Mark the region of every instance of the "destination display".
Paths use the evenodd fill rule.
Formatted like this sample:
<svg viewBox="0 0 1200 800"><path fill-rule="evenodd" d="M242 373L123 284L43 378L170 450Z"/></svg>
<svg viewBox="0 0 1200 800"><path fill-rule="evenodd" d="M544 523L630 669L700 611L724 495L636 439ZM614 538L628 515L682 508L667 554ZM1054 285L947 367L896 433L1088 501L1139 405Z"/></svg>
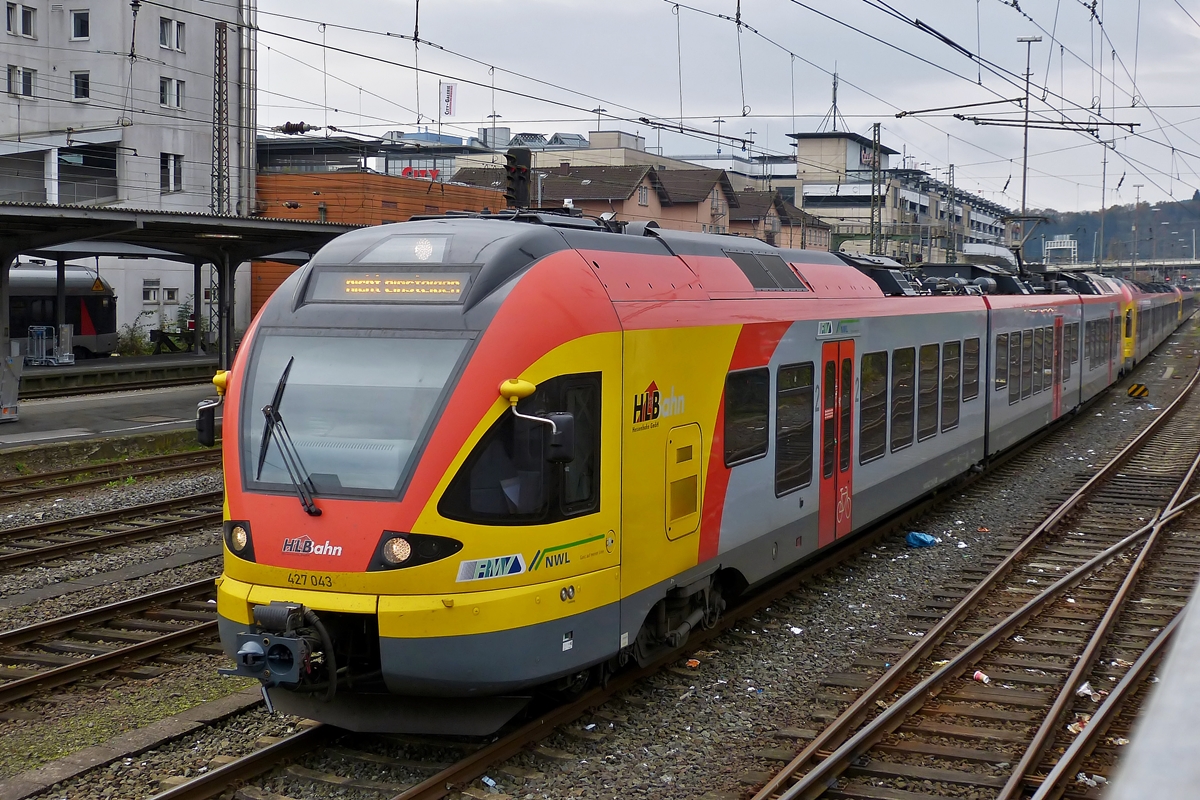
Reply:
<svg viewBox="0 0 1200 800"><path fill-rule="evenodd" d="M472 275L469 271L367 271L338 269L318 271L314 276L308 298L309 302L356 302L374 304L388 303L461 302Z"/></svg>

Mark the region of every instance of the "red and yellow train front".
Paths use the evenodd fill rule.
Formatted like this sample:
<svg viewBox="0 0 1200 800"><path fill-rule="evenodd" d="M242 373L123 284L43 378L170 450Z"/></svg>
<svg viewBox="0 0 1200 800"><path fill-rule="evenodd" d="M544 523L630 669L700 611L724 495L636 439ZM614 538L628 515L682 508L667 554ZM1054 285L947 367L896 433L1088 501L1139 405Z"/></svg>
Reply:
<svg viewBox="0 0 1200 800"><path fill-rule="evenodd" d="M225 566L217 597L222 639L240 674L257 674L283 709L353 727L430 728L396 722L395 698L491 697L576 674L615 653L619 641L621 336L612 305L586 261L551 229L530 225L430 222L370 229L339 238L279 289L249 331L228 381L223 424L226 485ZM512 406L498 388L508 379L528 382L535 391Z"/></svg>

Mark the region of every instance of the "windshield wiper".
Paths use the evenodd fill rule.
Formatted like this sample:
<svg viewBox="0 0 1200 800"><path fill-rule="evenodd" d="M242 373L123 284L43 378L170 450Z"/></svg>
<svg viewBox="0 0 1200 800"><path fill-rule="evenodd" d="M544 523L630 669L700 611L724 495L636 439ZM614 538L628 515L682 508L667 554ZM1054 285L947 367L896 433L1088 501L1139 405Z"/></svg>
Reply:
<svg viewBox="0 0 1200 800"><path fill-rule="evenodd" d="M320 516L322 512L315 504L313 497L315 489L285 426L279 410L289 374L294 362L294 355L288 361L276 387L271 403L262 409L265 419L265 425L260 444L256 480L260 479L272 439L274 439L282 457L285 469L305 511L312 516Z"/></svg>

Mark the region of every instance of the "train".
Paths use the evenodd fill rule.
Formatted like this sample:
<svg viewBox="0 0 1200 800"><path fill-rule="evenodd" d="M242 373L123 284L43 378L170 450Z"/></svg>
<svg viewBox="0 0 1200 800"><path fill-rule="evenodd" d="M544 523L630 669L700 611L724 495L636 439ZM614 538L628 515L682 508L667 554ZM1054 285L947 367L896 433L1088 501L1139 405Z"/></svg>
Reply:
<svg viewBox="0 0 1200 800"><path fill-rule="evenodd" d="M920 274L888 258L777 248L751 239L530 212L425 218L350 232L332 241L282 284L251 323L231 370L215 378L223 405L224 567L217 589L218 625L232 674L258 678L270 707L359 731L488 734L543 694L571 694L632 662L645 665L683 645L692 631L712 625L732 599L970 471L1089 401L1168 336L1193 309L1193 293L1163 285L1137 285L1084 272L1020 274L971 265L923 265ZM208 401L197 423L210 434L215 401Z"/></svg>
<svg viewBox="0 0 1200 800"><path fill-rule="evenodd" d="M65 309L65 322L73 326L72 349L76 359L108 356L117 350L117 299L111 285L97 273L84 268L68 266L65 275L66 300ZM56 326L57 278L55 268L23 264L10 270L9 315L12 339L19 340L27 337L29 326Z"/></svg>

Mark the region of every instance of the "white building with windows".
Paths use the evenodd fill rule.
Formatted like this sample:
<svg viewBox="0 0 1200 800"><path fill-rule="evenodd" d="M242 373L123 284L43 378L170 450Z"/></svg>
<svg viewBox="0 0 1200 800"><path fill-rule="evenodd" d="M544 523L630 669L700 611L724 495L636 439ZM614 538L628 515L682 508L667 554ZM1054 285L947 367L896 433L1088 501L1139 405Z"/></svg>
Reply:
<svg viewBox="0 0 1200 800"><path fill-rule="evenodd" d="M5 28L0 44L5 73L4 93L0 95L0 202L99 205L158 210L247 214L253 210L255 161L254 35L240 23L254 23L255 0L226 3L179 0L151 3L125 0L5 1ZM174 320L180 302L188 302L193 292L193 265L159 259L123 259L104 255L70 262L98 269L117 291L119 326L140 318L147 328L157 327L159 316ZM223 58L224 81L213 79Z"/></svg>

